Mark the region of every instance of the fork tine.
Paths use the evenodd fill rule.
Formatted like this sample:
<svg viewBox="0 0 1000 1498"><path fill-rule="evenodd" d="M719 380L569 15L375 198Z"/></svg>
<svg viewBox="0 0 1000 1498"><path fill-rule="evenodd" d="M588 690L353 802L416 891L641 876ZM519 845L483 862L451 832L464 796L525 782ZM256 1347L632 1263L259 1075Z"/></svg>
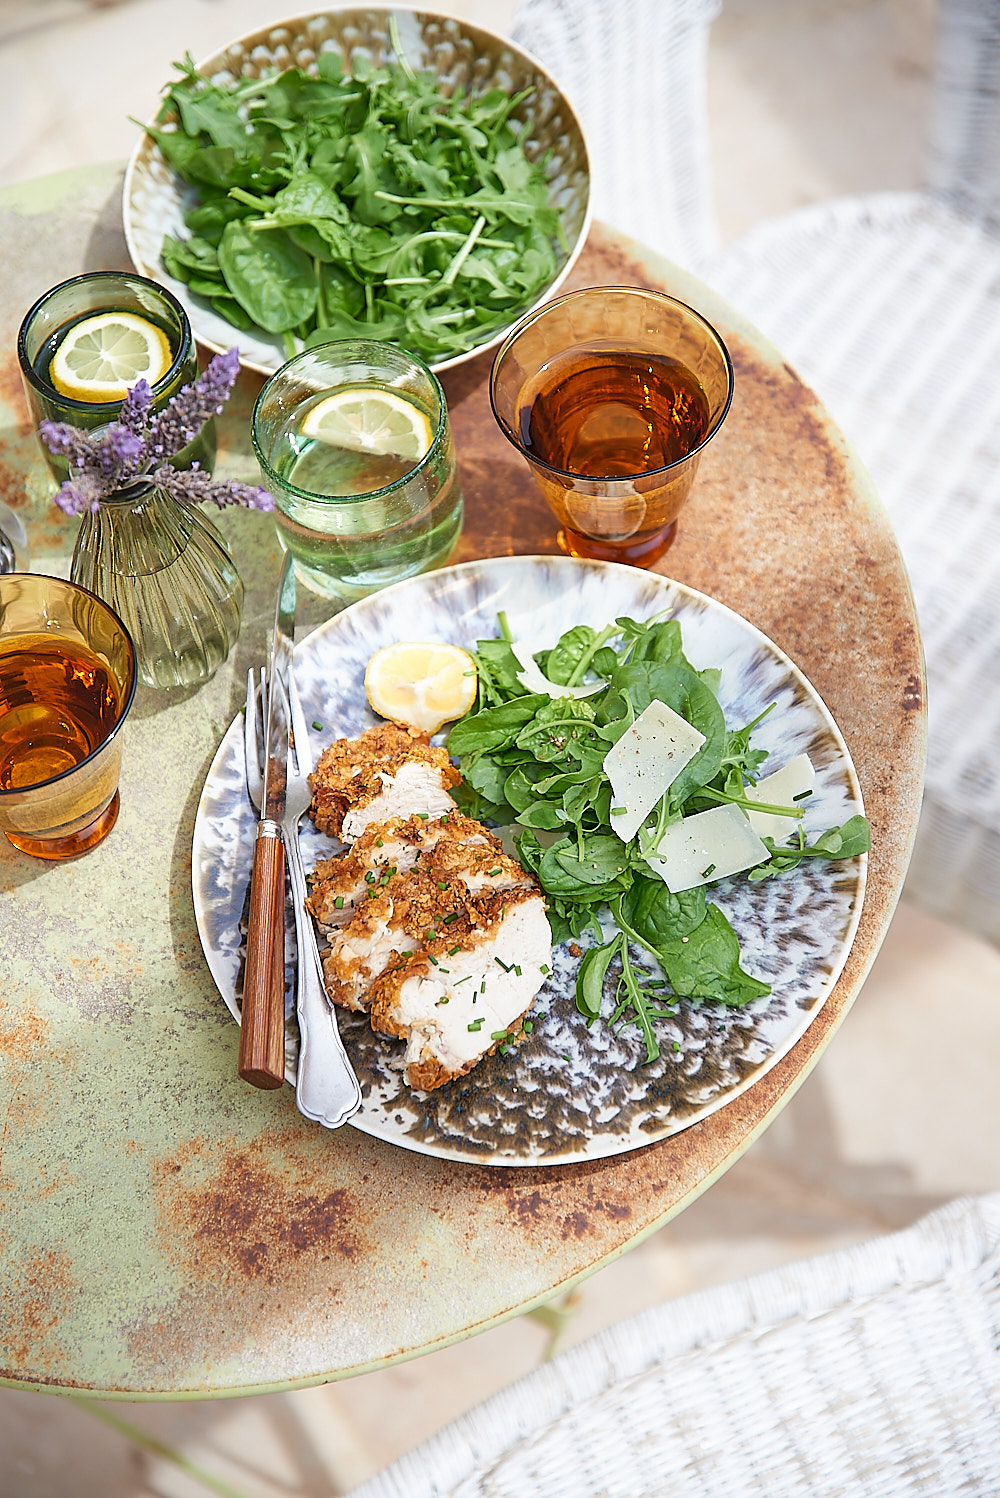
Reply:
<svg viewBox="0 0 1000 1498"><path fill-rule="evenodd" d="M313 760L308 730L300 699L294 678L294 672L289 672L289 689L290 709L296 759L299 773L304 776L310 774L313 768Z"/></svg>

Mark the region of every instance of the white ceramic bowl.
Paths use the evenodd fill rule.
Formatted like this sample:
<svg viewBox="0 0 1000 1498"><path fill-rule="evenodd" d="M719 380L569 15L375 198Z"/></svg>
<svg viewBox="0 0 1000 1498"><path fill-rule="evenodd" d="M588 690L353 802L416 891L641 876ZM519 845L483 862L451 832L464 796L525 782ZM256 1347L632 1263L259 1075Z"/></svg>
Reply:
<svg viewBox="0 0 1000 1498"><path fill-rule="evenodd" d="M497 85L512 93L531 87L534 91L512 114L529 123L524 149L531 160L545 157L550 203L561 212L567 248L556 245L557 273L533 303L520 309L507 326L488 335L481 345L432 366L440 372L497 345L520 317L553 296L566 278L585 242L590 219L590 177L587 150L577 117L566 97L540 64L506 39L457 19L429 12L374 7L321 11L293 17L238 39L198 64L198 72L218 81L257 76L294 65L310 70L321 50L337 50L348 70L354 57L362 55L377 65L395 56L389 36L389 17L394 16L401 47L411 67L436 71L446 92L460 85L477 94ZM209 304L167 274L160 257L163 236L187 237L182 214L198 200L196 191L175 174L151 136L145 132L132 153L124 184L123 217L126 240L136 270L170 288L186 308L197 341L217 353L236 344L245 366L270 374L286 361L281 339L239 331L216 314Z"/></svg>

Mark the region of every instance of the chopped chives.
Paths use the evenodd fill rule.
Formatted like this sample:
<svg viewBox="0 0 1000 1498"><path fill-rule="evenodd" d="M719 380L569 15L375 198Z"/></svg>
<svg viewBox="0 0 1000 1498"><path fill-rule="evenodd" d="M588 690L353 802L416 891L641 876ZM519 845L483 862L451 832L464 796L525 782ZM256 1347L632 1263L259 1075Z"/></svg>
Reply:
<svg viewBox="0 0 1000 1498"><path fill-rule="evenodd" d="M365 875L365 883L372 884L375 882L376 876L373 871L369 870Z"/></svg>
<svg viewBox="0 0 1000 1498"><path fill-rule="evenodd" d="M812 789L808 789L792 797L792 801L797 802L805 799L813 794Z"/></svg>
<svg viewBox="0 0 1000 1498"><path fill-rule="evenodd" d="M707 867L707 868L703 870L700 877L705 878L709 877L715 870L717 866L714 862Z"/></svg>
<svg viewBox="0 0 1000 1498"><path fill-rule="evenodd" d="M507 1030L502 1030L491 1033L491 1039L496 1040L503 1040L507 1038Z"/></svg>
<svg viewBox="0 0 1000 1498"><path fill-rule="evenodd" d="M525 1033L529 1034L533 1033L534 1026L532 1020L524 1020L522 1023L522 1029Z"/></svg>
<svg viewBox="0 0 1000 1498"><path fill-rule="evenodd" d="M439 967L438 959L433 956L433 954L428 953L427 955L429 960L435 967Z"/></svg>
<svg viewBox="0 0 1000 1498"><path fill-rule="evenodd" d="M502 867L496 867L488 871L488 877L493 877L500 874L502 871Z"/></svg>
<svg viewBox="0 0 1000 1498"><path fill-rule="evenodd" d="M522 975L522 971L520 965L514 964L513 970L516 976L521 977Z"/></svg>
<svg viewBox="0 0 1000 1498"><path fill-rule="evenodd" d="M343 909L344 903L344 898L341 896L337 896L334 903L337 910Z"/></svg>
<svg viewBox="0 0 1000 1498"><path fill-rule="evenodd" d="M467 1027L470 1032L477 1032L481 1029L484 1022L484 1016L480 1016L475 1020L469 1023Z"/></svg>
<svg viewBox="0 0 1000 1498"><path fill-rule="evenodd" d="M509 973L511 971L511 967L502 961L499 957L495 955L494 960L504 971Z"/></svg>
<svg viewBox="0 0 1000 1498"><path fill-rule="evenodd" d="M446 890L450 887L447 881L438 881L437 886L439 890Z"/></svg>
<svg viewBox="0 0 1000 1498"><path fill-rule="evenodd" d="M312 724L312 728L318 731L322 730L324 726L322 722L317 720L313 720Z"/></svg>
<svg viewBox="0 0 1000 1498"><path fill-rule="evenodd" d="M424 820L428 820L430 814L427 812L419 812L415 814L421 819Z"/></svg>
<svg viewBox="0 0 1000 1498"><path fill-rule="evenodd" d="M453 912L443 917L442 924L449 924L458 919L458 912Z"/></svg>
<svg viewBox="0 0 1000 1498"><path fill-rule="evenodd" d="M551 973L551 969L548 964L541 964L539 970L542 975L548 975Z"/></svg>
<svg viewBox="0 0 1000 1498"><path fill-rule="evenodd" d="M453 956L457 954L460 950L459 945L456 945L450 949L449 948L448 955Z"/></svg>

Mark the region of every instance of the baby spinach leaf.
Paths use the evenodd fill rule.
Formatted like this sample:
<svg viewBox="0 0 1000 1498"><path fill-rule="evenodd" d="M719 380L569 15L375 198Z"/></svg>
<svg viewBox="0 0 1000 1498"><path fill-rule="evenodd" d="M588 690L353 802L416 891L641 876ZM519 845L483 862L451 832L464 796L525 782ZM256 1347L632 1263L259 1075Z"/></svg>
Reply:
<svg viewBox="0 0 1000 1498"><path fill-rule="evenodd" d="M588 949L584 954L578 970L575 989L577 1009L591 1021L599 1019L603 1000L605 980L610 963L620 951L623 938L618 936L609 943Z"/></svg>
<svg viewBox="0 0 1000 1498"><path fill-rule="evenodd" d="M298 326L314 313L317 292L311 259L279 231L253 232L244 220L234 220L227 225L219 244L218 259L229 290L243 309L259 326L272 333L279 333Z"/></svg>
<svg viewBox="0 0 1000 1498"><path fill-rule="evenodd" d="M706 907L705 887L701 886L679 893L671 893L661 879L636 876L623 902L623 910L628 923L652 949L659 951L664 944L688 936L705 919Z"/></svg>
<svg viewBox="0 0 1000 1498"><path fill-rule="evenodd" d="M486 751L493 752L513 744L521 730L550 699L538 694L530 694L492 708L487 708L459 720L450 731L447 742L448 753L461 758L467 754Z"/></svg>
<svg viewBox="0 0 1000 1498"><path fill-rule="evenodd" d="M728 1006L741 1007L772 992L770 986L746 973L741 967L739 941L730 923L716 904L707 906L704 919L687 937L664 943L657 947L657 955L667 979L678 996L719 1002Z"/></svg>

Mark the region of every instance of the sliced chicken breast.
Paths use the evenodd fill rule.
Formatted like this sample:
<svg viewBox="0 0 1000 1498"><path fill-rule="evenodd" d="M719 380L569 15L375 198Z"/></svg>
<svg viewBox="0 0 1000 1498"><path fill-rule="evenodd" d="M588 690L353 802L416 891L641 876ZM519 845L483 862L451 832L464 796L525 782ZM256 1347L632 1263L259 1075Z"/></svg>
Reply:
<svg viewBox="0 0 1000 1498"><path fill-rule="evenodd" d="M370 1016L373 1029L406 1039L405 1076L408 1086L421 1091L431 1091L468 1072L487 1054L518 1032L549 969L551 938L543 898L537 891L521 889L492 895L493 920L462 937L460 949L444 961L434 961L429 951L415 952L392 967L376 983L371 998Z"/></svg>
<svg viewBox="0 0 1000 1498"><path fill-rule="evenodd" d="M444 748L432 745L424 735L412 735L392 723L375 726L354 740L340 739L322 752L310 780L313 791L312 818L320 831L351 844L373 823L420 813L430 817L452 812L454 803L448 791L461 781Z"/></svg>
<svg viewBox="0 0 1000 1498"><path fill-rule="evenodd" d="M436 865L444 874L468 866L467 882L474 891L489 883L488 873L499 865L511 879L524 879L524 872L516 862L505 855L498 839L479 823L455 810L432 817L394 818L371 824L345 854L318 864L308 906L326 936L333 928L345 925L362 902L371 898L373 887L383 888L393 874L409 872L419 861L426 866L432 849L439 844L449 844L435 855Z"/></svg>
<svg viewBox="0 0 1000 1498"><path fill-rule="evenodd" d="M513 890L534 892L536 885L518 863L503 852L497 839L479 824L455 814L455 823L419 824L420 832L401 823L379 824L362 849L360 843L347 853L320 866L308 904L328 944L322 960L328 994L335 1003L353 1009L367 1008L369 990L378 977L408 953L426 949L434 961L444 960L458 941L493 922L497 901ZM391 846L405 853L399 864L372 865L361 875L363 863ZM408 830L426 838L412 849L400 835Z"/></svg>

